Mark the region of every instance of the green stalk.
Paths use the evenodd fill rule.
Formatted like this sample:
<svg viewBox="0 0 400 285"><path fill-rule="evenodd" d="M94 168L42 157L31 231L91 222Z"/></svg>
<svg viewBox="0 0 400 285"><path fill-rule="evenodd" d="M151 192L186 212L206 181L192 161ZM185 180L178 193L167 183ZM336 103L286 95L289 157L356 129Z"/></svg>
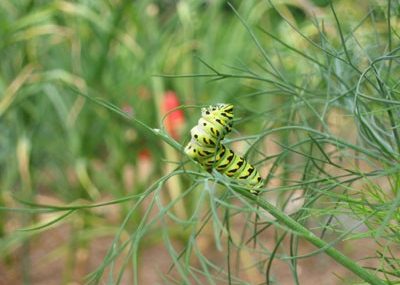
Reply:
<svg viewBox="0 0 400 285"><path fill-rule="evenodd" d="M127 6L131 4L131 1L125 0L118 6L114 13L112 23L107 35L102 44L100 54L98 58L99 59L95 65L94 71L91 78L92 81L97 81L101 80L103 73L105 67L107 62L107 56L109 52L112 41L116 36L118 32L117 31L119 25L123 17L123 15L127 8Z"/></svg>
<svg viewBox="0 0 400 285"><path fill-rule="evenodd" d="M297 233L303 237L308 241L317 247L324 250L325 252L337 262L342 265L362 279L370 284L375 285L387 285L387 283L383 281L366 270L360 266L355 262L351 259L343 254L327 243L323 240L319 238L306 228L297 222L277 208L265 200L260 197L256 197L248 191L244 189L236 188L235 187L235 191L257 203L258 207L259 206L275 217L277 220L286 226L293 231Z"/></svg>

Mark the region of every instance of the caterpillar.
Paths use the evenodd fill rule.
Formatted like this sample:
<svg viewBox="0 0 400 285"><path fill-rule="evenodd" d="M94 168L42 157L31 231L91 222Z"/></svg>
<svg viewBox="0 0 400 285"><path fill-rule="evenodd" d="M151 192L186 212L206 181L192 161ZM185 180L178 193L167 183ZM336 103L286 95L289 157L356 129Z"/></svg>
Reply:
<svg viewBox="0 0 400 285"><path fill-rule="evenodd" d="M243 185L251 187L250 193L258 194L260 189L263 185L262 179L258 171L248 162L242 157L236 154L221 142L227 133L231 132L233 124L233 112L234 106L230 104L219 103L208 107L201 110L201 117L198 121L198 124L190 130L191 139L185 148L185 153L200 164L206 170L210 172L214 169L223 174L233 179Z"/></svg>

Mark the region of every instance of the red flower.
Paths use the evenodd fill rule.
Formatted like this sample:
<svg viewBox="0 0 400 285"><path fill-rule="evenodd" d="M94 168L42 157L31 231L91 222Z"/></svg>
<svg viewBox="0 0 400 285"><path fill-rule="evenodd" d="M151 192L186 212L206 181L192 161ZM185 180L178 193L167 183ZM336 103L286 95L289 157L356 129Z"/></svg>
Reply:
<svg viewBox="0 0 400 285"><path fill-rule="evenodd" d="M149 149L146 148L142 149L139 153L139 159L140 161L145 160L150 160L151 158L151 151L150 153Z"/></svg>
<svg viewBox="0 0 400 285"><path fill-rule="evenodd" d="M180 106L180 103L178 97L174 91L168 91L164 93L162 105L162 114L167 115L164 122L166 130L174 139L178 140L185 121L184 112L180 109L170 112L172 110Z"/></svg>

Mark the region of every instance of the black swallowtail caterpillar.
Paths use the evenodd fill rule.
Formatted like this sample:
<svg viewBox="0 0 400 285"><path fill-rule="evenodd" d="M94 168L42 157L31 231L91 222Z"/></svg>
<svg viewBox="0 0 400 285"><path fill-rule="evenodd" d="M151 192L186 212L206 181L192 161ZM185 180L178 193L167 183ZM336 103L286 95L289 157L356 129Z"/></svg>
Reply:
<svg viewBox="0 0 400 285"><path fill-rule="evenodd" d="M191 129L191 140L185 148L185 153L198 162L209 172L213 169L237 181L242 184L252 188L251 193L258 194L260 189L263 185L262 179L258 171L249 163L243 158L236 154L226 146L220 143L224 136L231 131L233 123L233 104L221 104L212 105L206 108L202 108L201 113L202 117L198 120L198 124Z"/></svg>

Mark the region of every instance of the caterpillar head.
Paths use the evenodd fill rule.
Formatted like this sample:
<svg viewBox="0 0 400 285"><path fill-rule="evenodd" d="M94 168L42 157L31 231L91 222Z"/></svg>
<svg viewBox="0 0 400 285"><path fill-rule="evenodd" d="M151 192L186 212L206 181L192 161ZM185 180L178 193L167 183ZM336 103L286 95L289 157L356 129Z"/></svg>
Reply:
<svg viewBox="0 0 400 285"><path fill-rule="evenodd" d="M231 122L233 118L233 107L235 107L231 104L219 103L215 105L211 105L209 106L210 107L202 108L201 113L203 118L208 121L213 121L217 118L224 121L229 122Z"/></svg>

